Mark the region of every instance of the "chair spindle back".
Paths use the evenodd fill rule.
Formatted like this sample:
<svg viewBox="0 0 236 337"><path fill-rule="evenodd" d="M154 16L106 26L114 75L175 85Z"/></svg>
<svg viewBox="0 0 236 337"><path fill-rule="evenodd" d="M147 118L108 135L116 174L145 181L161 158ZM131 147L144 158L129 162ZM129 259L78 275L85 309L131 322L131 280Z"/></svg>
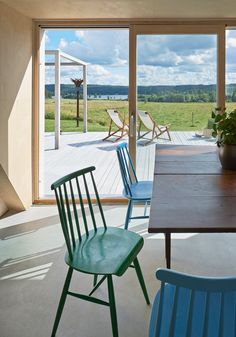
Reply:
<svg viewBox="0 0 236 337"><path fill-rule="evenodd" d="M128 150L126 142L118 145L116 149L120 168L123 183L126 195L132 196L132 192L131 191L130 186L135 183L138 183L138 181L132 160Z"/></svg>
<svg viewBox="0 0 236 337"><path fill-rule="evenodd" d="M169 337L175 337L180 336L178 330L181 326L181 337L191 337L195 336L202 337L210 336L229 337L235 337L236 321L236 278L220 278L198 277L182 274L172 271L161 269L157 271L157 277L161 282L161 288L159 294L159 303L156 314L154 313L157 317L154 327L149 332L149 336L156 337L164 336ZM171 302L171 310L169 305Z"/></svg>
<svg viewBox="0 0 236 337"><path fill-rule="evenodd" d="M82 234L85 233L88 237L89 233L89 226L91 222L94 231L97 231L97 225L94 208L96 204L98 207L103 226L106 228L106 223L99 196L93 174L95 167L92 166L69 174L58 180L51 185L51 188L55 193L60 220L69 256L72 258L76 243L77 240L82 241ZM95 196L94 200L90 197L93 195ZM86 197L85 201L83 197L84 193Z"/></svg>

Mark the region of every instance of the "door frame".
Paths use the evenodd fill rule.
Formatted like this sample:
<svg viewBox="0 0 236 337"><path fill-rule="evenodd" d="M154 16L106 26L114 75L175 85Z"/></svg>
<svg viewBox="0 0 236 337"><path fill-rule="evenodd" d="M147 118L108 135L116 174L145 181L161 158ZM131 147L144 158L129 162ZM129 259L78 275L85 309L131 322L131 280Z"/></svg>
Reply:
<svg viewBox="0 0 236 337"><path fill-rule="evenodd" d="M33 130L32 145L32 159L33 175L32 186L33 193L32 197L33 203L50 204L56 202L52 199L39 199L39 168L40 162L39 158L40 138L39 122L40 114L39 82L40 74L39 68L40 62L40 48L42 36L42 29L46 29L61 28L65 29L106 28L125 28L129 30L129 125L131 126L129 138L129 149L135 165L136 163L136 128L137 118L136 114L137 106L137 85L136 66L137 57L136 53L137 49L137 35L144 34L217 34L217 106L225 107L225 35L226 27L236 27L236 19L226 20L209 20L205 19L187 20L181 19L177 20L133 19L128 19L100 20L92 19L90 20L34 20L33 23L33 113L33 121L32 126ZM123 198L118 198L117 200L108 198L103 200L105 202L124 202Z"/></svg>

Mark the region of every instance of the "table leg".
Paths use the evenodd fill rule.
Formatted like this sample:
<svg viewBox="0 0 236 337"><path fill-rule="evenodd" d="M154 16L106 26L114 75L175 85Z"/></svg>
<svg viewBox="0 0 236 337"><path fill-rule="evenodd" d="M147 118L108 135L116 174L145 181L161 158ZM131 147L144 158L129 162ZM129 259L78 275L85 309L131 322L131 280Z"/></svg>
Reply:
<svg viewBox="0 0 236 337"><path fill-rule="evenodd" d="M166 262L166 266L169 270L171 267L171 233L165 233L165 252Z"/></svg>

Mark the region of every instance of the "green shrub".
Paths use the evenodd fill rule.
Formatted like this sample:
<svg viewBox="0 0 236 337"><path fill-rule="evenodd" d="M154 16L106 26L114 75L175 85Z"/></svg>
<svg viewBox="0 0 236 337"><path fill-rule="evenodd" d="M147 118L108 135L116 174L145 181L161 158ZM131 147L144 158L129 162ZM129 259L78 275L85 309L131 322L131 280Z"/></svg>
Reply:
<svg viewBox="0 0 236 337"><path fill-rule="evenodd" d="M236 109L230 112L217 113L213 113L214 120L213 129L213 135L214 137L218 137L217 144L219 146L222 144L232 144L236 145Z"/></svg>

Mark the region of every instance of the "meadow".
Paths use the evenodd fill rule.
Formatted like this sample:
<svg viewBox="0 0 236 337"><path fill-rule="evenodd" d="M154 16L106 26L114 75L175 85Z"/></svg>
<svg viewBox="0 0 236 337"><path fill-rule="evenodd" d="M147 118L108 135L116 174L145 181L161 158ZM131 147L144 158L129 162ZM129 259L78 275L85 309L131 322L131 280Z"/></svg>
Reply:
<svg viewBox="0 0 236 337"><path fill-rule="evenodd" d="M214 108L214 103L172 103L150 102L138 102L138 109L150 112L155 121L160 124L171 124L171 131L189 131L200 130L207 127L208 121L211 117L211 113ZM98 100L88 100L88 115L87 119L88 123L88 131L107 131L110 122L105 109L113 108L119 111L124 118L128 121L128 101ZM72 99L61 99L61 130L65 132L83 131L83 100L80 100L80 126L76 128L76 122L75 118L76 114L76 100ZM55 104L53 99L46 99L45 110L45 128L46 132L50 132L54 131L54 106ZM236 108L236 103L227 103L227 110L232 110Z"/></svg>

